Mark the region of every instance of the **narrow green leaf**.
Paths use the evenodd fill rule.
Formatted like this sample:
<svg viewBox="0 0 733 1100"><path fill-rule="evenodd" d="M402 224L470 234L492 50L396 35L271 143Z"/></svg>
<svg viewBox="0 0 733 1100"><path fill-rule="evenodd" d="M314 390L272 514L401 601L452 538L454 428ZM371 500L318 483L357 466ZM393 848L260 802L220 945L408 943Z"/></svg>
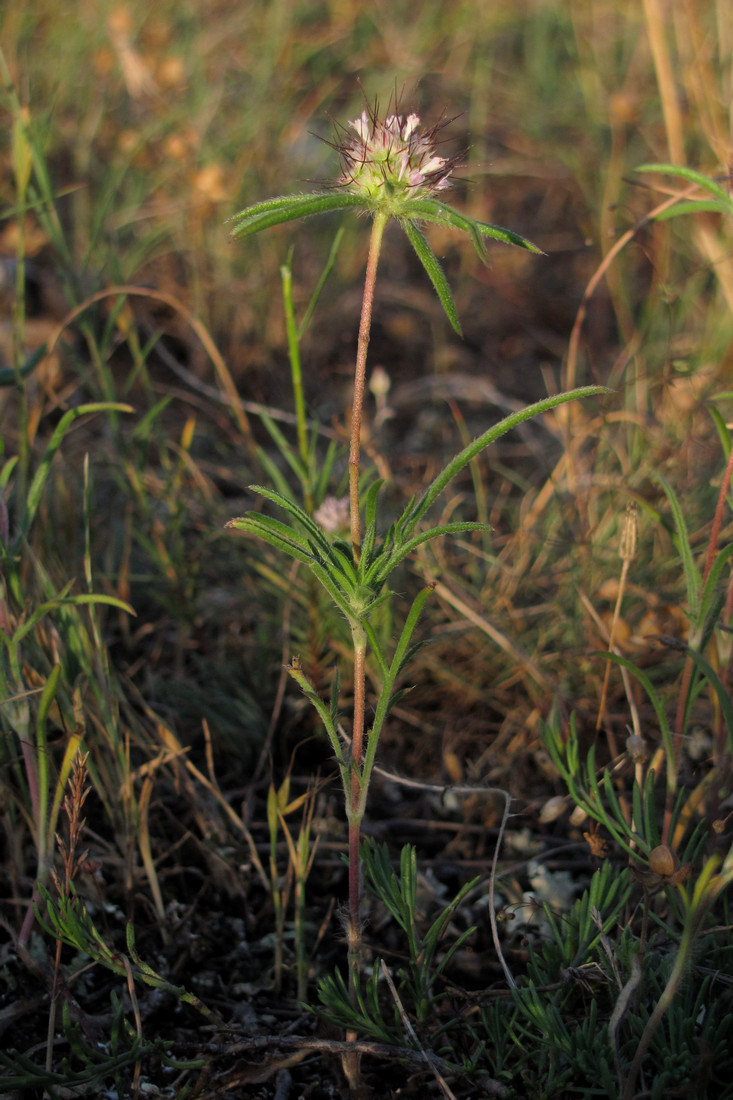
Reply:
<svg viewBox="0 0 733 1100"><path fill-rule="evenodd" d="M526 238L515 232L493 224L476 221L474 224L478 232L483 236L489 237L524 249L539 255L546 255L543 251Z"/></svg>
<svg viewBox="0 0 733 1100"><path fill-rule="evenodd" d="M249 512L242 517L236 517L226 523L225 527L249 531L254 527L266 527L275 534L289 542L294 543L305 555L309 560L312 556L312 551L308 540L293 527L284 521L263 513Z"/></svg>
<svg viewBox="0 0 733 1100"><path fill-rule="evenodd" d="M544 399L509 415L469 444L445 466L412 508L404 512L397 524L402 524L402 531L408 535L454 477L466 467L475 456L513 428L537 415L541 414L569 401L612 392L605 387L599 386L587 386Z"/></svg>
<svg viewBox="0 0 733 1100"><path fill-rule="evenodd" d="M461 337L462 332L455 303L448 283L440 265L428 242L412 220L405 219L400 222L406 234L426 272L431 281L446 314L455 332Z"/></svg>
<svg viewBox="0 0 733 1100"><path fill-rule="evenodd" d="M333 466L339 450L337 443L333 440L329 443L327 451L320 465L315 461L316 445L318 441L318 427L313 429L311 446L313 457L310 466L311 470L317 470L317 476L313 491L314 500L322 501L325 496L330 482Z"/></svg>
<svg viewBox="0 0 733 1100"><path fill-rule="evenodd" d="M338 724L338 718L340 691L340 675L339 666L335 665L331 686L330 709L330 719L334 730Z"/></svg>
<svg viewBox="0 0 733 1100"><path fill-rule="evenodd" d="M640 683L647 695L654 709L662 736L668 761L672 761L674 756L672 748L672 735L664 706L653 684L645 672L640 669L629 660L618 654L604 651L595 655L627 669ZM671 775L671 768L668 763L668 775Z"/></svg>
<svg viewBox="0 0 733 1100"><path fill-rule="evenodd" d="M636 172L647 172L658 173L676 176L696 184L717 198L726 205L729 211L733 211L733 201L727 191L714 180L694 169L678 165L655 163L641 165L636 168Z"/></svg>
<svg viewBox="0 0 733 1100"><path fill-rule="evenodd" d="M487 236L530 251L536 254L543 254L541 250L526 238L519 234L500 226L476 220L435 199L429 199L412 203L410 209L412 215L440 224L449 226L470 233L480 254L486 255L481 236Z"/></svg>
<svg viewBox="0 0 733 1100"><path fill-rule="evenodd" d="M646 819L643 808L642 792L638 782L635 779L632 786L632 805L633 819L636 828L648 843L649 839L646 828Z"/></svg>
<svg viewBox="0 0 733 1100"><path fill-rule="evenodd" d="M225 527L241 530L247 533L255 535L270 545L289 556L307 564L311 566L313 560L312 556L306 544L290 527L268 516L262 516L251 513L243 517L238 517L228 522Z"/></svg>
<svg viewBox="0 0 733 1100"><path fill-rule="evenodd" d="M275 225L300 218L354 206L364 206L363 198L347 192L335 192L331 194L319 194L286 196L269 200L254 205L236 214L229 220L236 223L230 235L234 239L248 236Z"/></svg>
<svg viewBox="0 0 733 1100"><path fill-rule="evenodd" d="M653 768L647 774L644 786L644 796L643 800L645 837L651 849L660 843L659 826L657 819L657 810L654 790L656 778ZM679 793L687 797L683 787ZM674 823L672 823L672 833L674 829Z"/></svg>
<svg viewBox="0 0 733 1100"><path fill-rule="evenodd" d="M376 522L378 500L379 494L383 485L383 479L376 479L369 487L365 495L365 522L368 527Z"/></svg>
<svg viewBox="0 0 733 1100"><path fill-rule="evenodd" d="M663 222L680 216L705 212L727 215L733 214L733 209L730 204L711 199L705 200L680 202L654 216L653 221L658 222Z"/></svg>
<svg viewBox="0 0 733 1100"><path fill-rule="evenodd" d="M447 206L434 199L426 201L425 205L419 204L421 218L434 223L454 228L460 231L468 233L479 257L483 263L488 262L488 254L474 220Z"/></svg>
<svg viewBox="0 0 733 1100"><path fill-rule="evenodd" d="M34 519L40 503L43 489L52 461L72 423L81 416L98 412L133 412L133 408L125 403L115 402L94 402L68 410L62 417L55 429L29 488L24 512L20 521L18 534L12 546L15 550L25 539Z"/></svg>
<svg viewBox="0 0 733 1100"><path fill-rule="evenodd" d="M420 199L410 203L410 214L411 218L453 228L468 233L482 262L487 262L488 256L482 237L490 237L538 254L545 254L537 246L521 235L505 228L489 223L478 221L435 199Z"/></svg>
<svg viewBox="0 0 733 1100"><path fill-rule="evenodd" d="M389 675L389 666L373 626L367 619L364 619L362 624L367 635L368 640L379 666L379 672L382 679L382 685L380 685L380 691L382 690L383 684Z"/></svg>
<svg viewBox="0 0 733 1100"><path fill-rule="evenodd" d="M354 617L350 601L353 591L344 591L338 584L339 579L331 575L327 569L318 562L310 561L309 566L313 574L322 586L328 592L336 606L340 609L350 623L354 621Z"/></svg>
<svg viewBox="0 0 733 1100"><path fill-rule="evenodd" d="M233 215L226 221L231 222L237 222L258 216L263 213L295 207L299 204L316 197L311 194L292 195L275 197L255 203Z"/></svg>
<svg viewBox="0 0 733 1100"><path fill-rule="evenodd" d="M0 369L0 387L12 385L28 377L43 359L47 352L47 344L44 343L30 354L24 363L19 367L17 371L11 367Z"/></svg>
<svg viewBox="0 0 733 1100"><path fill-rule="evenodd" d="M272 485L284 496L291 494L292 490L287 478L284 472L270 453L259 447L257 449L257 457L263 471L267 476Z"/></svg>
<svg viewBox="0 0 733 1100"><path fill-rule="evenodd" d="M671 485L663 476L658 475L656 479L662 487L664 491L671 509L676 531L674 541L681 557L687 590L688 612L696 626L699 613L699 600L700 578L694 559L690 545L687 527L681 506Z"/></svg>
<svg viewBox="0 0 733 1100"><path fill-rule="evenodd" d="M276 504L295 518L304 527L315 544L319 546L324 556L329 556L330 544L323 531L311 517L290 498L276 491L260 485L250 485L248 489Z"/></svg>
<svg viewBox="0 0 733 1100"><path fill-rule="evenodd" d="M732 443L731 438L731 432L728 426L726 419L715 405L708 405L708 410L716 428L720 441L724 457L727 461L730 455L731 447ZM716 395L717 398L723 395Z"/></svg>
<svg viewBox="0 0 733 1100"><path fill-rule="evenodd" d="M364 584L365 575L373 560L374 550L376 542L376 524L373 522L366 525L361 547L361 554L358 565L358 578L360 584Z"/></svg>
<svg viewBox="0 0 733 1100"><path fill-rule="evenodd" d="M729 559L733 554L733 543L728 543L719 552L711 568L700 595L700 606L699 617L702 623L708 620L713 604L719 595L719 587L721 583L721 575L726 566ZM703 652L706 648L704 644L700 647ZM713 626L717 621L717 615L714 621Z"/></svg>
<svg viewBox="0 0 733 1100"><path fill-rule="evenodd" d="M17 646L48 613L58 608L66 606L91 605L101 604L115 607L134 616L136 613L132 607L118 597L91 593L85 593L73 596L66 596L73 582L69 582L58 597L37 606L32 613L15 631L13 635L13 642Z"/></svg>
<svg viewBox="0 0 733 1100"><path fill-rule="evenodd" d="M307 484L308 474L301 460L289 443L285 436L276 423L265 410L261 410L260 419L270 435L278 450L304 488Z"/></svg>
<svg viewBox="0 0 733 1100"><path fill-rule="evenodd" d="M395 681L402 667L405 655L426 601L432 592L434 586L430 585L422 589L414 599L406 619L390 665L379 695L371 732L369 736L362 774L367 788L374 762L382 726L389 708ZM373 632L367 631L369 636L373 637Z"/></svg>
<svg viewBox="0 0 733 1100"><path fill-rule="evenodd" d="M464 521L441 525L420 533L407 541L397 546L387 555L380 554L376 559L373 567L368 576L368 583L377 584L382 583L396 566L419 546L435 538L446 535L476 531L486 531L490 529L487 525L470 521Z"/></svg>
<svg viewBox="0 0 733 1100"><path fill-rule="evenodd" d="M348 581L348 589L351 590L357 585L358 580L356 571L353 564L353 559L342 551L336 544L328 546L328 552L324 566L328 566L339 571L344 580Z"/></svg>
<svg viewBox="0 0 733 1100"><path fill-rule="evenodd" d="M397 679L401 675L404 670L409 666L418 653L428 646L435 643L435 637L427 637L411 644L406 651L401 664L397 672Z"/></svg>
<svg viewBox="0 0 733 1100"><path fill-rule="evenodd" d="M335 263L338 251L345 231L343 224L336 232L325 266L318 281L297 332L298 340L302 339L309 325L322 291Z"/></svg>
<svg viewBox="0 0 733 1100"><path fill-rule="evenodd" d="M330 708L326 706L301 668L299 662L294 660L287 668L289 674L317 712L322 721L327 734L338 765L340 769L345 791L348 794L349 776L349 771L347 763L343 755L333 714L334 714L333 699Z"/></svg>
<svg viewBox="0 0 733 1100"><path fill-rule="evenodd" d="M723 684L718 675L703 655L688 646L686 650L689 656L703 676L709 683L716 693L728 733L729 751L733 751L733 704L728 691Z"/></svg>

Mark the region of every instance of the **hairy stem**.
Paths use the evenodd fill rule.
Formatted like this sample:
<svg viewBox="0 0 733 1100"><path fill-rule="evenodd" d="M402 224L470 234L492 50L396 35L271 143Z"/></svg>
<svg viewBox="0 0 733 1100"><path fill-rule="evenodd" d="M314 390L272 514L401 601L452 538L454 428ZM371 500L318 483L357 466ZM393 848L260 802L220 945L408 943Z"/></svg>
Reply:
<svg viewBox="0 0 733 1100"><path fill-rule="evenodd" d="M360 827L363 814L362 774L363 756L363 742L365 718L365 682L366 634L361 624L353 623L352 628L354 659L354 689L351 772L348 813L349 831L349 969L352 974L358 965L360 916L359 856Z"/></svg>
<svg viewBox="0 0 733 1100"><path fill-rule="evenodd" d="M350 785L347 791L348 843L349 875L349 905L347 935L347 949L349 988L352 1003L356 1005L361 946L360 899L360 833L364 801L362 789L363 767L363 743L365 711L365 685L366 633L360 623L351 623L354 658L354 690ZM359 1055L351 1054L344 1057L344 1070L353 1094L358 1094L360 1083ZM349 1030L346 1035L347 1041L355 1041L357 1032Z"/></svg>
<svg viewBox="0 0 733 1100"><path fill-rule="evenodd" d="M354 559L358 563L361 551L359 503L360 444L361 424L366 372L366 362L370 333L377 268L383 234L388 216L379 211L374 216L366 271L355 368L349 459L350 511L351 536Z"/></svg>

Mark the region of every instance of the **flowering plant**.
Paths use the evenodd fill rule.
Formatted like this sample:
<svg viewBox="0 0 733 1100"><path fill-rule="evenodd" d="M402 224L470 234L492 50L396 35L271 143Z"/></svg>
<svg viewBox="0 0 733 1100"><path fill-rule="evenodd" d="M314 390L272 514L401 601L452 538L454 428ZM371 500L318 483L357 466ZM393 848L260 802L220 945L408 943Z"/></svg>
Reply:
<svg viewBox="0 0 733 1100"><path fill-rule="evenodd" d="M456 162L435 152L434 142L439 126L421 132L418 115L389 113L382 120L375 105L339 132L333 144L340 158L340 175L333 189L324 193L274 198L249 207L233 217L235 238L244 237L274 225L305 216L353 207L371 214L372 226L357 347L349 458L350 544L286 495L268 487L252 486L254 491L282 509L292 522L284 522L261 512L231 520L229 526L257 536L295 560L306 564L350 625L353 654L353 695L350 745L345 741L339 715L339 685L335 676L330 706L319 696L296 656L287 670L319 714L341 773L349 831L349 990L354 1004L359 999L360 913L360 832L380 734L391 707L402 694L397 683L417 646L411 642L421 611L434 585L428 584L415 598L391 653L387 652L369 616L393 596L386 584L395 568L419 546L439 536L482 529L482 524L468 522L443 523L423 531L420 524L443 490L485 447L520 423L573 398L600 393L603 387L590 386L548 398L512 414L470 443L443 468L417 501L414 497L381 538L378 529L380 482L374 481L366 494L364 535L361 528L359 452L367 354L378 259L385 225L392 217L400 222L433 284L452 326L461 333L455 305L441 267L418 225L428 221L468 232L481 258L486 259L485 236L540 253L539 249L517 233L468 218L434 196L445 191ZM376 700L370 730L365 728L368 645L374 658ZM355 1058L347 1071L353 1083L359 1073ZM328 1001L328 984L320 989L324 1004Z"/></svg>
<svg viewBox="0 0 733 1100"><path fill-rule="evenodd" d="M351 207L358 208L374 217L375 230L380 240L386 222L393 217L399 221L431 281L454 329L460 336L461 328L452 293L438 261L419 227L420 223L432 223L468 232L481 259L488 259L483 238L488 237L538 253L540 249L514 231L473 219L436 198L435 193L445 191L450 185L450 176L459 165L459 159L440 156L435 152L436 138L444 123L422 131L418 114L389 114L382 120L376 103L349 124L350 129L339 128L333 146L339 156L341 172L335 184L325 193L283 196L255 204L234 215L232 237L241 238L278 224L308 216Z"/></svg>

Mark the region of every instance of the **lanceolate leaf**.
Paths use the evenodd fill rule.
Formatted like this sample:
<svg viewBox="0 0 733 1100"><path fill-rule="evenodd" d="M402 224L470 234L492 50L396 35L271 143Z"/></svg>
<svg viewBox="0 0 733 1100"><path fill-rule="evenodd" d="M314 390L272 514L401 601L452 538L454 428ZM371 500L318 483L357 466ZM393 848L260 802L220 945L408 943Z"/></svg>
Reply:
<svg viewBox="0 0 733 1100"><path fill-rule="evenodd" d="M324 553L328 554L330 546L325 535L319 526L293 501L281 493L260 485L250 485L250 490L268 499L290 514L305 528L312 540L320 546Z"/></svg>
<svg viewBox="0 0 733 1100"><path fill-rule="evenodd" d="M514 232L503 227L479 221L472 222L477 231L483 236L492 238L503 242L509 244L520 247L536 254L544 255L543 251L526 238Z"/></svg>
<svg viewBox="0 0 733 1100"><path fill-rule="evenodd" d="M399 563L419 546L439 536L476 531L487 531L486 525L469 521L441 525L419 534L403 542L398 542L391 551L385 551L377 556L365 579L366 583L377 586L385 580L389 574Z"/></svg>
<svg viewBox="0 0 733 1100"><path fill-rule="evenodd" d="M469 444L445 466L412 508L404 512L398 523L405 535L409 536L423 516L454 477L478 454L508 431L527 420L568 401L609 392L604 386L586 386L539 401L506 417Z"/></svg>
<svg viewBox="0 0 733 1100"><path fill-rule="evenodd" d="M308 564L312 562L312 555L306 542L289 526L269 516L259 516L251 513L246 516L237 518L229 521L225 526L256 535L272 546L282 551L291 557Z"/></svg>
<svg viewBox="0 0 733 1100"><path fill-rule="evenodd" d="M470 234L479 253L485 258L485 250L481 237L486 236L523 248L537 254L542 254L542 250L521 235L496 225L475 220L434 198L413 200L410 206L410 216L438 224L452 227Z"/></svg>
<svg viewBox="0 0 733 1100"><path fill-rule="evenodd" d="M460 337L462 332L454 300L449 286L441 267L430 246L425 238L413 221L405 219L401 223L404 230L433 285L448 318L453 328Z"/></svg>
<svg viewBox="0 0 733 1100"><path fill-rule="evenodd" d="M286 196L255 204L234 215L230 220L235 223L231 236L235 239L250 235L275 225L308 216L353 206L363 206L363 200L358 196L345 192L335 192L327 194L320 194Z"/></svg>

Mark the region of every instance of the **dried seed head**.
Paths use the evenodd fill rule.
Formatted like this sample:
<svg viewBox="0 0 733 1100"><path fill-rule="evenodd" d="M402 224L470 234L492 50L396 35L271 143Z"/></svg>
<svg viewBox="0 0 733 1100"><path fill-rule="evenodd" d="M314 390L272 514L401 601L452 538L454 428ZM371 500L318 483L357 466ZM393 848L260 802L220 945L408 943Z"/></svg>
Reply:
<svg viewBox="0 0 733 1100"><path fill-rule="evenodd" d="M391 387L391 379L387 371L381 365L377 365L373 368L369 382L369 390L374 395L377 400L385 398Z"/></svg>
<svg viewBox="0 0 733 1100"><path fill-rule="evenodd" d="M583 806L576 806L572 812L569 819L570 824L575 827L578 827L584 823L588 816L587 812Z"/></svg>
<svg viewBox="0 0 733 1100"><path fill-rule="evenodd" d="M561 816L565 811L567 807L567 798L558 795L552 797L544 803L539 813L538 819L540 823L545 824L551 823Z"/></svg>
<svg viewBox="0 0 733 1100"><path fill-rule="evenodd" d="M666 845L659 845L652 850L649 857L649 867L652 872L662 877L668 877L674 874L677 864L674 852Z"/></svg>
<svg viewBox="0 0 733 1100"><path fill-rule="evenodd" d="M626 740L626 750L629 754L634 764L643 764L649 759L650 753L646 741L641 737L632 733Z"/></svg>
<svg viewBox="0 0 733 1100"><path fill-rule="evenodd" d="M626 512L622 529L621 539L619 553L620 558L624 561L629 561L633 559L636 549L638 518L638 508L635 501L627 502Z"/></svg>

